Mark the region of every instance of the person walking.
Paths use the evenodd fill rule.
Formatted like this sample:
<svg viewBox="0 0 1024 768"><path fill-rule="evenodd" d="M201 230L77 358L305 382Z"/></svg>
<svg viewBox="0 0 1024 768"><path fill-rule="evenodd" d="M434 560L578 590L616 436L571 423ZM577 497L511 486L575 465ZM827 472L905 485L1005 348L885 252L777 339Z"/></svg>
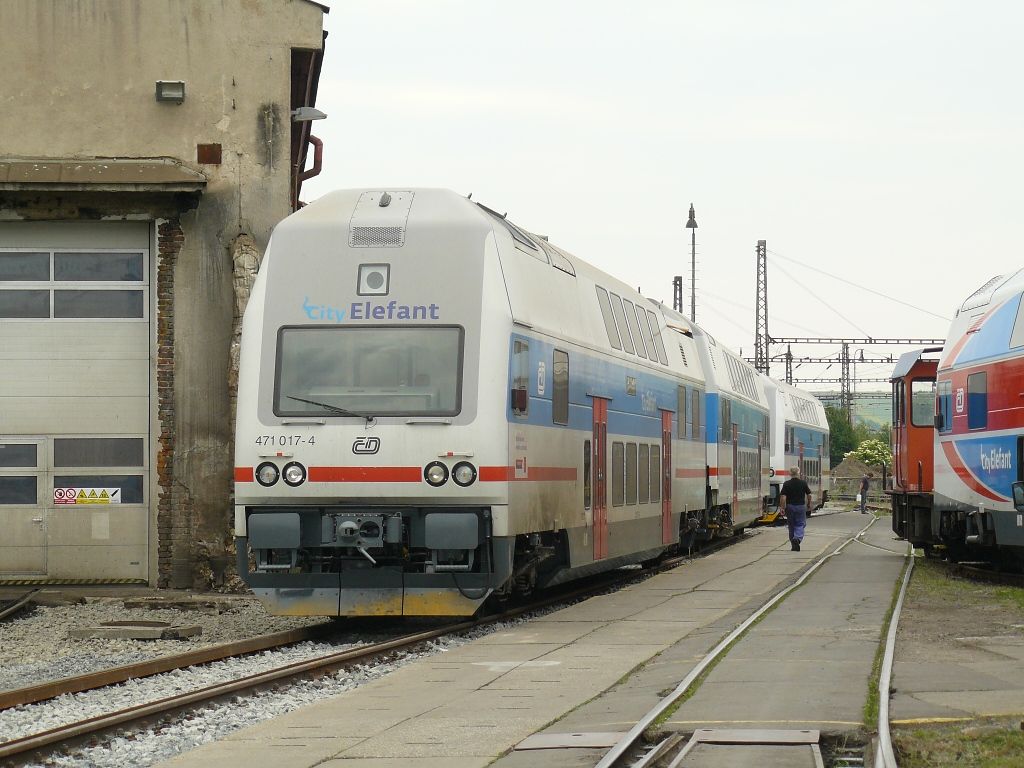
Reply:
<svg viewBox="0 0 1024 768"><path fill-rule="evenodd" d="M871 478L873 478L873 473L869 472L862 477L859 490L860 506L860 511L863 515L867 513L866 507L868 491Z"/></svg>
<svg viewBox="0 0 1024 768"><path fill-rule="evenodd" d="M807 512L811 506L811 490L807 483L801 478L799 466L790 469L790 477L783 485L780 492L780 505L785 511L792 551L800 551L800 545L805 531Z"/></svg>

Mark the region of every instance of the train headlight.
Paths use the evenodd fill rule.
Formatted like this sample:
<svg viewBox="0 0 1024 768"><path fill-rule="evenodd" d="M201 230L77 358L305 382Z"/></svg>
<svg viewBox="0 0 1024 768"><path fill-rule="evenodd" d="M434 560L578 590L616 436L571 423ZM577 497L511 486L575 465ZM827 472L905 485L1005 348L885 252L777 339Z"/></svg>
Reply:
<svg viewBox="0 0 1024 768"><path fill-rule="evenodd" d="M280 472L275 464L269 462L265 462L256 467L255 475L257 482L266 487L274 485L278 480L280 476Z"/></svg>
<svg viewBox="0 0 1024 768"><path fill-rule="evenodd" d="M475 480L477 476L477 470L470 462L460 462L454 466L452 473L452 477L455 483L463 487L471 485Z"/></svg>
<svg viewBox="0 0 1024 768"><path fill-rule="evenodd" d="M292 462L285 465L282 473L284 481L289 485L294 487L302 484L306 479L306 470L303 465L297 462Z"/></svg>
<svg viewBox="0 0 1024 768"><path fill-rule="evenodd" d="M443 463L435 461L427 465L424 470L424 479L431 485L437 487L442 485L448 480L449 472L447 468Z"/></svg>

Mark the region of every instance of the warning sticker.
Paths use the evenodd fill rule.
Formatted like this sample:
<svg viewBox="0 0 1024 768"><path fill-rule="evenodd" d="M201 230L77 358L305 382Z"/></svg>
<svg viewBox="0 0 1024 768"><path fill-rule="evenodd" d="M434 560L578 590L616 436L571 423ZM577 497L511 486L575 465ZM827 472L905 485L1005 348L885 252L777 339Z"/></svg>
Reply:
<svg viewBox="0 0 1024 768"><path fill-rule="evenodd" d="M121 504L121 488L74 488L62 487L54 489L54 504L58 505L75 504Z"/></svg>

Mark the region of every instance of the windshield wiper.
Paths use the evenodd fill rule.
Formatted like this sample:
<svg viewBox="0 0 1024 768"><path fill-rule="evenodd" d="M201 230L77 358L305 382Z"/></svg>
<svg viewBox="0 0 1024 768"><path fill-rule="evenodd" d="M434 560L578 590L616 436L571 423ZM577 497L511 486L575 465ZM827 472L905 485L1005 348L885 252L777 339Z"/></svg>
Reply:
<svg viewBox="0 0 1024 768"><path fill-rule="evenodd" d="M374 416L355 412L346 409L335 405L289 395L286 398L293 400L321 407L340 415L365 419L368 423L372 422L375 418Z"/></svg>

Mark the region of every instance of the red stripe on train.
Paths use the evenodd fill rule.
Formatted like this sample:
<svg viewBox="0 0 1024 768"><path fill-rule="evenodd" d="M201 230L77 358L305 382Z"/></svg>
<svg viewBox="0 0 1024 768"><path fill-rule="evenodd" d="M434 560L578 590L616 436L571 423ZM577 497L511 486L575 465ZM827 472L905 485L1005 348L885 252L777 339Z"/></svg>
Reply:
<svg viewBox="0 0 1024 768"><path fill-rule="evenodd" d="M349 467L309 467L309 482L360 483L374 482L385 483L389 482L398 483L406 483L419 482L423 480L423 469L419 467L366 467L353 466Z"/></svg>
<svg viewBox="0 0 1024 768"><path fill-rule="evenodd" d="M234 482L254 482L254 467L234 467Z"/></svg>
<svg viewBox="0 0 1024 768"><path fill-rule="evenodd" d="M541 481L576 481L578 472L575 467L544 467L528 466L526 477L515 477L515 467L507 466L484 466L479 469L479 480L483 482L528 481L536 482Z"/></svg>

